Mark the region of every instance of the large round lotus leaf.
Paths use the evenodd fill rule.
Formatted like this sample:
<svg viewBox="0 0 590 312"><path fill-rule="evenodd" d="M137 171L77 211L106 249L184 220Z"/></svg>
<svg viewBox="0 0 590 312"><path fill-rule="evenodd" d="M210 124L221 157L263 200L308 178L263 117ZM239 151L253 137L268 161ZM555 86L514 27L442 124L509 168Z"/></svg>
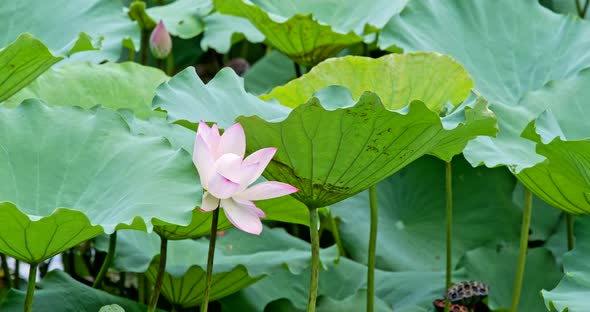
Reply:
<svg viewBox="0 0 590 312"><path fill-rule="evenodd" d="M590 95L588 88L590 81L590 70L584 70L574 77L566 80L554 82L539 90L532 92L522 100L524 107L533 106L548 108L548 111L543 114L524 131L523 136L537 143L536 152L547 159L533 167L522 170L517 176L531 191L553 206L575 214L590 214L590 131L586 125L587 118L590 114L587 100Z"/></svg>
<svg viewBox="0 0 590 312"><path fill-rule="evenodd" d="M229 230L217 240L211 300L216 300L235 292L274 272L279 271L286 267L297 274L309 266L309 244L288 234L282 229L273 229L265 228L260 236L255 236L236 230ZM201 303L203 291L206 285L206 269L209 241L205 239L196 240L168 241L168 247L166 273L163 281L162 292L170 302L187 307L195 306ZM146 272L147 278L154 282L156 277L159 258L160 240L158 236L137 231L119 231L116 252L113 267L121 271L134 272ZM328 262L335 259L337 251L334 247L322 252L323 261ZM98 249L106 250L108 244L106 238L102 237L98 242Z"/></svg>
<svg viewBox="0 0 590 312"><path fill-rule="evenodd" d="M467 98L473 85L473 81L463 67L451 58L447 56L434 53L414 53L412 54L390 54L377 59L359 56L348 56L329 59L316 66L308 73L282 86L275 88L271 93L261 96L262 99L276 98L282 105L294 107L306 102L314 93L327 87L334 85L346 87L351 92L353 99L357 100L366 91L372 91L378 95L386 108L393 110L399 109L405 106L413 100L419 100L423 102L433 111L439 112L449 100L456 107Z"/></svg>
<svg viewBox="0 0 590 312"><path fill-rule="evenodd" d="M406 270L445 270L445 166L443 162L433 157L428 156L419 159L377 185L379 217L376 258L376 266L381 269L393 271ZM491 241L509 241L518 240L520 220L520 216L513 202L512 193L516 180L506 169L472 168L461 156L452 161L453 175L453 200L454 205L453 222L455 230L453 234L453 259L455 264L466 251ZM344 246L354 260L367 264L367 256L369 229L369 216L367 212L369 206L368 191L358 195L331 207L331 212L341 220L339 227ZM486 196L472 190L474 189L486 190Z"/></svg>
<svg viewBox="0 0 590 312"><path fill-rule="evenodd" d="M220 128L225 128L233 124L236 117L242 115L257 115L267 119L281 118L288 114L289 109L274 103L267 103L248 93L244 90L243 81L231 68L223 68L206 86L193 69L189 67L176 75L167 82L160 85L156 91L156 96L153 101L153 107L162 109L168 112L168 120L173 121L186 121L192 123L197 123L201 120L218 123Z"/></svg>
<svg viewBox="0 0 590 312"><path fill-rule="evenodd" d="M576 236L575 245L573 251L566 253L563 259L564 271L564 276L560 283L555 288L550 291L544 290L541 293L545 301L547 308L551 311L585 312L588 308L588 298L590 295L590 263L587 261L590 254L590 217L585 216L576 218L574 229ZM550 290L550 287L545 288Z"/></svg>
<svg viewBox="0 0 590 312"><path fill-rule="evenodd" d="M4 220L4 226L0 227L0 252L29 263L37 263L90 238L122 228L150 230L153 222L162 221L184 225L189 223L192 210L200 204L201 190L199 179L189 154L182 150L172 148L167 140L160 137L135 136L130 133L127 123L114 111L103 109L86 110L72 107L48 107L37 101L30 100L15 108L0 107L0 179L6 182L0 185L0 219Z"/></svg>
<svg viewBox="0 0 590 312"><path fill-rule="evenodd" d="M146 307L131 300L112 295L108 293L85 285L75 280L62 271L55 270L48 273L43 280L36 285L33 301L33 311L59 312L70 311L97 311L105 305L115 304L125 309L126 312L142 312L146 311ZM26 292L12 289L8 293L6 298L0 305L1 311L11 312L22 311L25 299Z"/></svg>
<svg viewBox="0 0 590 312"><path fill-rule="evenodd" d="M119 59L123 49L122 43L126 39L132 39L135 46L139 47L139 28L127 16L124 12L124 7L121 1L88 0L84 1L57 0L52 1L22 0L24 1L0 1L0 15L2 35L0 39L0 48L4 47L17 38L21 33L28 32L38 38L52 51L61 55L67 55L75 51L79 51L81 45L88 45L85 51L72 54L71 58L77 60L89 60L97 63L105 60L115 60Z"/></svg>
<svg viewBox="0 0 590 312"><path fill-rule="evenodd" d="M109 63L98 65L87 63L73 63L49 70L33 82L6 101L7 105L16 106L26 99L37 98L52 106L80 106L86 108L101 105L113 109L130 109L140 118L162 114L151 110L151 101L154 97L156 88L169 78L160 70L130 62L120 63Z"/></svg>
<svg viewBox="0 0 590 312"><path fill-rule="evenodd" d="M316 20L321 24L326 24L331 26L336 32L346 33L352 31L359 35L363 35L367 27L375 29L381 29L389 20L394 15L400 12L409 0L384 0L372 1L369 6L365 3L353 0L346 0L335 2L331 0L251 0L246 1L259 7L265 11L275 20L280 21L279 16L287 18L297 14L306 14L311 13Z"/></svg>
<svg viewBox="0 0 590 312"><path fill-rule="evenodd" d="M211 0L177 0L166 5L147 8L146 13L156 22L162 20L170 34L185 39L193 38L203 32L206 26L203 18L210 13L213 8Z"/></svg>
<svg viewBox="0 0 590 312"><path fill-rule="evenodd" d="M476 89L491 103L490 108L498 117L499 132L497 138L478 138L470 142L463 153L473 166L483 163L488 166L508 165L515 173L544 159L533 151L534 143L519 137L522 131L539 113L523 108L519 101L526 93L540 88L550 81L570 77L582 69L590 66L590 51L587 47L590 34L590 24L575 17L556 14L544 8L535 0L512 1L508 0L489 1L485 0L411 0L402 12L385 26L379 37L379 45L384 48L394 45L408 51L434 51L450 55L464 65L474 80Z"/></svg>
<svg viewBox="0 0 590 312"><path fill-rule="evenodd" d="M22 34L16 40L0 51L0 103L33 81L40 75L61 59L60 57L54 57L42 43L29 34Z"/></svg>
<svg viewBox="0 0 590 312"><path fill-rule="evenodd" d="M409 272L390 272L375 270L375 294L379 302L384 302L395 311L430 311L433 299L441 297L444 292L444 272L423 272L417 271ZM282 299L288 300L294 308L293 311L306 311L309 282L309 269L300 276L294 274L285 269L269 276L241 291L220 301L225 311L236 311L240 310L256 312L268 311L268 308L274 305L269 303ZM327 270L320 272L318 293L321 298L318 303L318 308L323 304L328 305L330 301L350 300L351 296L356 296L359 290L366 289L366 266L345 258L341 258L336 262L327 263ZM455 272L453 281L457 282L463 280L466 275L462 272Z"/></svg>
<svg viewBox="0 0 590 312"><path fill-rule="evenodd" d="M247 19L235 16L222 14L216 12L204 18L204 21L207 26L200 42L200 47L205 51L210 48L222 54L227 54L233 44L237 43L245 38L250 42L257 43L262 42L265 38L263 34L254 27Z"/></svg>
<svg viewBox="0 0 590 312"><path fill-rule="evenodd" d="M275 12L266 11L264 7L240 0L214 0L215 7L220 13L234 15L246 18L266 37L265 42L287 55L296 62L304 66L312 66L327 58L335 55L343 49L351 45L363 41L360 36L351 31L337 32L330 26L320 22L307 12L303 14L285 11ZM294 1L284 2L275 1L277 5L286 7L299 2ZM347 15L353 15L357 13L352 11ZM330 9L336 7L331 3Z"/></svg>
<svg viewBox="0 0 590 312"><path fill-rule="evenodd" d="M424 103L415 100L402 111L394 112L386 109L374 93L367 92L352 106L328 110L315 98L293 110L286 119L280 122L268 122L257 116L237 118L245 129L247 140L247 150L251 151L270 146L278 147L278 151L264 173L265 177L293 185L300 189L293 196L311 208L324 207L345 199L373 185L397 171L426 153L436 153L438 157L449 158L461 151L467 139L480 135L491 135L495 133L495 124L493 116L482 101L458 111L465 119L461 122L448 122L440 119L438 113L429 110Z"/></svg>
<svg viewBox="0 0 590 312"><path fill-rule="evenodd" d="M503 308L507 310L511 305L513 289L519 250L517 245L497 245L477 248L466 253L461 264L467 273L468 280L482 281L490 287L490 292L488 304L491 309L497 311ZM525 271L518 311L544 311L543 300L539 293L542 289L555 287L561 276L560 268L556 265L553 255L545 248L531 248L527 254Z"/></svg>

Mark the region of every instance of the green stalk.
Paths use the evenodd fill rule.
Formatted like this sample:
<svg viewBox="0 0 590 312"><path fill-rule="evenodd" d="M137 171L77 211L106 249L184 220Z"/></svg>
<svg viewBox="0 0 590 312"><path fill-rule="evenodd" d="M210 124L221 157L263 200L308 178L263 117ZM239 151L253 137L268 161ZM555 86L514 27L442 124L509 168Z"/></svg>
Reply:
<svg viewBox="0 0 590 312"><path fill-rule="evenodd" d="M174 63L174 59L173 52L171 51L166 60L166 69L165 71L168 76L172 76L173 75L175 70Z"/></svg>
<svg viewBox="0 0 590 312"><path fill-rule="evenodd" d="M567 247L568 251L572 250L574 247L574 231L573 233L574 224L573 215L569 213L566 213L567 234Z"/></svg>
<svg viewBox="0 0 590 312"><path fill-rule="evenodd" d="M447 290L452 284L452 237L453 203L452 180L452 165L450 161L447 161L445 167L445 175L446 197L446 278L445 283ZM445 304L444 312L448 312L450 307L448 299Z"/></svg>
<svg viewBox="0 0 590 312"><path fill-rule="evenodd" d="M2 262L2 269L4 273L6 283L8 288L12 288L12 281L8 264L6 255L1 253L0 254L0 259Z"/></svg>
<svg viewBox="0 0 590 312"><path fill-rule="evenodd" d="M143 273L139 273L137 274L138 286L138 302L141 304L145 304L146 292L146 278L144 274Z"/></svg>
<svg viewBox="0 0 590 312"><path fill-rule="evenodd" d="M161 243L160 250L160 254L159 265L155 283L148 307L148 312L154 312L156 308L158 301L162 284L165 271L167 256L167 247L168 241L165 237L160 237Z"/></svg>
<svg viewBox="0 0 590 312"><path fill-rule="evenodd" d="M142 65L146 65L148 60L149 40L150 32L144 29L141 30L140 52L140 62Z"/></svg>
<svg viewBox="0 0 590 312"><path fill-rule="evenodd" d="M332 234L336 243L339 252L339 256L345 256L345 252L343 244L341 238L339 234L338 226L335 219L331 213L331 212L328 208L328 217L329 217L332 229Z"/></svg>
<svg viewBox="0 0 590 312"><path fill-rule="evenodd" d="M220 208L219 207L213 211L211 230L208 254L207 267L207 283L206 288L204 293L200 311L203 312L207 312L212 281L212 271L214 259L215 247L216 239L217 235L217 231L219 212Z"/></svg>
<svg viewBox="0 0 590 312"><path fill-rule="evenodd" d="M36 282L37 268L38 264L30 264L30 268L29 273L27 289L24 306L24 312L32 312L33 298Z"/></svg>
<svg viewBox="0 0 590 312"><path fill-rule="evenodd" d="M319 273L320 257L319 238L318 227L318 213L317 208L310 208L310 227L311 249L311 269L310 286L308 298L307 312L315 312L316 307L318 284Z"/></svg>
<svg viewBox="0 0 590 312"><path fill-rule="evenodd" d="M369 188L370 198L370 234L368 252L368 260L367 283L367 291L366 306L367 312L373 312L374 308L374 298L375 294L374 283L375 259L376 253L377 229L378 223L378 212L377 191L377 187L378 186L374 185Z"/></svg>
<svg viewBox="0 0 590 312"><path fill-rule="evenodd" d="M102 288L102 284L114 257L116 247L117 235L116 231L109 235L109 243L107 255L95 280L93 284L93 288L97 288L98 289Z"/></svg>
<svg viewBox="0 0 590 312"><path fill-rule="evenodd" d="M523 280L525 268L526 258L528 243L528 236L531 218L532 204L532 194L530 190L525 188L524 197L524 201L522 225L521 231L520 244L520 249L516 274L512 298L511 312L517 312L518 308Z"/></svg>

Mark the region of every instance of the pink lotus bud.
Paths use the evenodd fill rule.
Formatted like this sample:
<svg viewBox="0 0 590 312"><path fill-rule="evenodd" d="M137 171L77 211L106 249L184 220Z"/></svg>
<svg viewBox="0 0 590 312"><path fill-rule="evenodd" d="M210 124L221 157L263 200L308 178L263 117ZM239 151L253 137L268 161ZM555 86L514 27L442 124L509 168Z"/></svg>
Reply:
<svg viewBox="0 0 590 312"><path fill-rule="evenodd" d="M162 20L161 19L152 32L149 42L150 49L153 56L159 59L165 59L170 53L172 49L172 40Z"/></svg>

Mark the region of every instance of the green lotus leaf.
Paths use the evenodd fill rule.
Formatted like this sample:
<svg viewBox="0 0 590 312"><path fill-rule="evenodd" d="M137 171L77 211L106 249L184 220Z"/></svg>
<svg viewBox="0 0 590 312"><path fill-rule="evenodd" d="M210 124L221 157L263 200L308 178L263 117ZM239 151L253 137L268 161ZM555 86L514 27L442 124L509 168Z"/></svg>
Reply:
<svg viewBox="0 0 590 312"><path fill-rule="evenodd" d="M40 40L54 53L61 55L70 55L70 60L86 60L98 63L104 60L118 60L123 50L123 40L133 42L134 47L139 47L139 30L123 11L124 7L121 1L105 1L99 0L77 1L64 0L48 1L24 0L17 3L10 1L1 1L0 6L0 18L4 26L0 43L1 49L17 38L21 33L28 32ZM69 52L82 40L88 42L88 38L92 38L93 49L87 50L73 54ZM73 51L79 50L79 45Z"/></svg>
<svg viewBox="0 0 590 312"><path fill-rule="evenodd" d="M444 292L444 272L422 272L418 271L398 272L387 272L376 269L375 274L375 292L377 301L382 302L396 311L430 311L433 299L441 297ZM292 309L287 311L304 311L307 304L308 280L292 273L287 270L283 270L269 276L231 296L220 300L224 311L235 311L239 310L256 312L273 311L277 300L284 299L288 300ZM345 258L340 258L339 262L328 262L326 271L322 271L320 275L318 294L319 296L318 311L322 305L329 307L332 301L350 300L351 296L357 298L359 290L366 289L366 266ZM464 272L456 272L453 280L457 282L466 278ZM305 277L310 271L302 273Z"/></svg>
<svg viewBox="0 0 590 312"><path fill-rule="evenodd" d="M122 307L116 304L111 304L113 305L106 305L100 308L101 309L97 312L125 312L125 309Z"/></svg>
<svg viewBox="0 0 590 312"><path fill-rule="evenodd" d="M372 1L369 6L362 2L351 0L339 1L336 7L332 1L328 0L250 0L250 2L258 6L271 14L287 17L297 14L303 14L312 13L314 17L321 23L330 25L335 30L342 33L352 31L361 36L369 29L375 30L380 29L389 21L391 17L399 13L409 0L396 0L392 1L384 0Z"/></svg>
<svg viewBox="0 0 590 312"><path fill-rule="evenodd" d="M205 17L204 21L207 26L203 34L200 44L201 49L205 51L210 48L222 54L227 54L229 51L232 45L244 39L244 38L250 42L255 43L262 42L265 38L263 34L250 23L247 19L235 16L222 14L215 12L210 15Z"/></svg>
<svg viewBox="0 0 590 312"><path fill-rule="evenodd" d="M288 57L276 50L274 50L264 56L255 63L252 66L244 75L244 85L247 92L258 94L269 92L276 87L287 83L297 76L292 62Z"/></svg>
<svg viewBox="0 0 590 312"><path fill-rule="evenodd" d="M211 296L212 300L222 298L251 284L263 277L286 267L297 275L309 265L309 244L289 235L282 229L272 229L266 228L259 237L231 229L218 238L216 250L212 292ZM203 291L205 287L207 257L209 241L205 238L196 241L188 240L168 242L166 273L163 281L162 292L170 302L187 307L195 306L201 303ZM113 267L120 271L137 272L146 272L146 276L154 283L159 261L160 240L157 235L134 231L119 231ZM322 252L323 261L328 262L336 258L338 252L334 247ZM106 250L108 243L104 236L97 240L97 248Z"/></svg>
<svg viewBox="0 0 590 312"><path fill-rule="evenodd" d="M523 137L536 142L536 152L543 156L545 160L521 171L517 176L528 188L549 204L573 214L586 214L590 213L590 142L590 131L584 126L585 118L590 112L585 104L590 93L587 87L590 82L590 70L583 70L577 75L569 79L549 83L546 87L530 93L522 100L523 107L535 106L548 109L529 125L523 133Z"/></svg>
<svg viewBox="0 0 590 312"><path fill-rule="evenodd" d="M366 309L367 290L360 290L354 295L342 300L335 300L328 297L322 297L319 301L317 309L318 312L329 312L333 311L346 312L356 312ZM376 298L374 304L374 311L379 312L391 312L393 311L392 307L380 298Z"/></svg>
<svg viewBox="0 0 590 312"><path fill-rule="evenodd" d="M287 115L289 109L278 104L266 103L255 96L245 92L242 79L231 68L223 68L206 86L201 80L193 69L189 67L158 87L152 106L167 111L169 120L175 122L182 121L197 123L201 120L219 123L220 128L225 128L233 124L236 117L242 115L257 115L267 119L281 118Z"/></svg>
<svg viewBox="0 0 590 312"><path fill-rule="evenodd" d="M520 134L529 122L536 118L540 112L533 107L525 108L520 103L521 98L529 92L543 87L547 82L571 77L584 68L590 66L590 52L587 48L587 39L590 35L590 25L578 18L556 14L544 8L535 0L516 1L504 0L495 1L411 0L400 14L392 18L380 33L379 46L383 48L395 46L407 52L416 51L434 51L450 55L465 66L475 82L475 87L490 103L490 108L498 117L499 134L496 138L481 137L470 141L464 152L471 165L484 164L489 167L508 165L514 173L543 161L543 157L535 153L534 142L521 138ZM472 18L456 18L461 16L469 16Z"/></svg>
<svg viewBox="0 0 590 312"><path fill-rule="evenodd" d="M156 88L168 78L163 72L157 69L130 62L122 63L109 63L98 65L83 62L67 64L57 68L52 68L26 87L8 99L5 103L10 106L16 106L26 99L37 98L52 106L80 106L84 108L88 108L99 105L113 109L130 109L140 118L146 118L150 116L161 116L163 113L151 111L151 101L154 97Z"/></svg>
<svg viewBox="0 0 590 312"><path fill-rule="evenodd" d="M439 112L449 100L456 107L467 98L474 83L469 75L461 65L448 56L431 53L413 53L411 54L390 54L377 59L359 56L348 56L329 59L316 66L308 73L282 86L276 88L270 93L260 97L265 100L275 98L282 104L289 107L294 107L305 102L316 92L329 86L336 85L346 87L352 95L353 100L357 100L365 91L371 91L379 95L384 106L391 110L398 110L414 100L419 100L425 103L432 111Z"/></svg>
<svg viewBox="0 0 590 312"><path fill-rule="evenodd" d="M0 107L0 139L2 150L0 154L0 178L5 181L0 187L0 218L6 223L0 230L0 252L28 263L38 263L84 241L104 233L112 233L115 229L128 228L151 231L152 223L165 222L185 225L189 223L192 210L200 204L202 190L190 155L184 151L172 148L167 140L160 137L135 136L130 133L127 123L114 111L99 108L89 111L73 107L49 107L36 100L29 100L15 108Z"/></svg>
<svg viewBox="0 0 590 312"><path fill-rule="evenodd" d="M195 37L203 32L205 28L205 23L203 18L210 13L213 7L211 0L177 0L166 5L150 7L145 12L156 22L162 20L170 34L185 39L187 39Z"/></svg>
<svg viewBox="0 0 590 312"><path fill-rule="evenodd" d="M379 217L376 258L376 267L383 270L398 271L445 270L445 264L445 190L444 185L445 173L445 163L429 155L419 159L377 185ZM517 179L504 168L489 169L481 168L472 168L461 156L452 161L454 204L453 223L456 230L453 234L453 266L465 252L489 242L517 241L519 236L520 215L517 208L513 203L512 193ZM369 216L364 209L352 209L369 206L369 197L367 191L330 207L333 215L340 219L339 228L344 247L354 260L366 264L369 232ZM486 189L486 196L471 191L474 189ZM432 183L440 186L433 188ZM478 213L473 213L476 206Z"/></svg>
<svg viewBox="0 0 590 312"><path fill-rule="evenodd" d="M462 260L461 266L464 266L468 280L476 280L486 283L490 288L490 294L488 300L488 305L492 310L497 311L503 308L507 310L511 305L516 269L515 264L518 258L518 246L499 244L498 245L481 247L467 252ZM528 251L521 295L517 311L544 311L543 300L539 294L542 289L555 287L561 277L561 273L551 252L545 248L532 248Z"/></svg>
<svg viewBox="0 0 590 312"><path fill-rule="evenodd" d="M265 42L287 55L296 62L304 66L312 66L327 58L335 55L343 49L351 45L363 41L360 36L351 31L346 31L342 33L334 31L331 26L320 22L308 13L303 14L290 12L267 12L264 7L255 5L239 0L214 0L215 8L221 13L247 18L266 38ZM275 2L268 5L278 4L287 7L296 1L282 2ZM281 13L288 13L288 15L281 15ZM334 8L333 3L329 8Z"/></svg>
<svg viewBox="0 0 590 312"><path fill-rule="evenodd" d="M322 106L317 98L313 98L305 104L295 108L286 119L280 122L268 122L257 116L237 118L244 127L247 139L247 150L251 151L270 146L278 147L277 153L265 171L264 176L271 180L281 181L296 186L300 191L292 195L310 208L324 207L345 199L375 184L426 153L435 153L440 157L449 157L460 152L465 143L466 137L494 134L493 117L482 102L475 103L473 108L467 107L459 111L467 116L465 124L442 121L437 113L430 110L421 101L415 101L399 112L390 111L383 106L377 95L368 91L352 106L329 110ZM482 119L485 125L479 124Z"/></svg>
<svg viewBox="0 0 590 312"><path fill-rule="evenodd" d="M61 57L54 57L43 43L26 33L21 35L12 43L0 51L0 103L33 81L40 75L61 59Z"/></svg>
<svg viewBox="0 0 590 312"><path fill-rule="evenodd" d="M590 278L587 273L590 272L590 265L587 260L590 253L590 217L584 216L582 217L576 217L574 228L576 239L574 249L564 255L563 261L564 269L564 276L557 286L550 291L544 290L541 293L544 299L547 309L551 311L568 312L581 312L586 311L588 306L587 299L590 294Z"/></svg>
<svg viewBox="0 0 590 312"><path fill-rule="evenodd" d="M62 271L54 270L47 274L45 278L40 282L37 285L33 299L33 311L61 312L66 311L100 311L103 306L115 304L122 308L127 312L142 312L146 311L146 307L131 300L112 295L108 293L85 285L77 281ZM25 292L17 290L11 289L8 294L6 300L0 304L0 309L7 312L22 311L25 299ZM105 310L108 311L117 311L115 310Z"/></svg>
<svg viewBox="0 0 590 312"><path fill-rule="evenodd" d="M576 6L576 1L560 0L540 0L539 3L557 13L565 14L569 14L579 16ZM580 7L583 8L584 2L580 2ZM587 10L585 18L589 15Z"/></svg>

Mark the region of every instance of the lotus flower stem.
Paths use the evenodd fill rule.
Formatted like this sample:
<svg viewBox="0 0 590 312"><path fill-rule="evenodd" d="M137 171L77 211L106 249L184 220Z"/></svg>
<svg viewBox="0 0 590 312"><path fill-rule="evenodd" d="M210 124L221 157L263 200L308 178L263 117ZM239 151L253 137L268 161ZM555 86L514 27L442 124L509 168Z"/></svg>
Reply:
<svg viewBox="0 0 590 312"><path fill-rule="evenodd" d="M215 247L217 232L219 212L220 208L218 208L213 211L210 237L208 254L207 265L207 282L205 292L204 291L203 299L200 310L202 312L207 312L212 281L212 271L214 259Z"/></svg>
<svg viewBox="0 0 590 312"><path fill-rule="evenodd" d="M307 312L315 312L316 306L319 273L320 255L319 241L318 224L318 213L317 208L309 208L310 218L310 226L311 248L311 271L310 286L308 298Z"/></svg>
<svg viewBox="0 0 590 312"><path fill-rule="evenodd" d="M140 52L140 62L142 65L146 65L147 63L148 58L149 42L150 31L143 29L141 31Z"/></svg>
<svg viewBox="0 0 590 312"><path fill-rule="evenodd" d="M452 165L449 160L445 165L445 175L446 197L446 279L445 284L447 289L452 286L452 231L453 209L453 203L452 180ZM449 304L448 299L445 304L445 312L449 311Z"/></svg>
<svg viewBox="0 0 590 312"><path fill-rule="evenodd" d="M567 247L568 251L572 250L574 247L574 235L573 231L574 225L573 215L569 213L566 213L567 234Z"/></svg>
<svg viewBox="0 0 590 312"><path fill-rule="evenodd" d="M174 63L173 51L172 50L166 59L166 69L165 71L168 76L172 76L174 73L175 68Z"/></svg>
<svg viewBox="0 0 590 312"><path fill-rule="evenodd" d="M27 289L24 306L24 312L31 312L32 310L33 300L33 296L35 289L37 273L37 268L38 264L30 264L30 268L29 273Z"/></svg>
<svg viewBox="0 0 590 312"><path fill-rule="evenodd" d="M160 249L160 254L158 272L157 274L153 292L152 293L148 307L148 312L154 312L156 308L158 301L162 284L165 271L167 256L167 249L168 241L165 237L160 237L161 242Z"/></svg>
<svg viewBox="0 0 590 312"><path fill-rule="evenodd" d="M144 274L140 273L137 275L138 287L137 285L138 293L138 302L141 304L145 304L146 292L146 278Z"/></svg>
<svg viewBox="0 0 590 312"><path fill-rule="evenodd" d="M10 275L10 270L8 264L6 255L0 253L0 259L2 262L2 269L4 273L6 283L8 288L12 288L12 281Z"/></svg>
<svg viewBox="0 0 590 312"><path fill-rule="evenodd" d="M366 306L367 312L374 312L374 298L375 296L374 279L376 248L377 235L378 217L377 187L375 184L369 188L370 200L370 234L368 252L368 260L367 283L367 293Z"/></svg>
<svg viewBox="0 0 590 312"><path fill-rule="evenodd" d="M116 249L117 233L116 231L109 235L109 242L108 251L105 259L93 284L93 288L97 288L98 289L102 288L102 284L110 266L114 257L115 251Z"/></svg>
<svg viewBox="0 0 590 312"><path fill-rule="evenodd" d="M520 248L518 262L512 298L512 302L510 312L517 312L519 303L525 267L527 250L528 245L529 229L531 220L532 202L532 194L530 190L525 188L524 197L524 203L522 224L520 240Z"/></svg>

